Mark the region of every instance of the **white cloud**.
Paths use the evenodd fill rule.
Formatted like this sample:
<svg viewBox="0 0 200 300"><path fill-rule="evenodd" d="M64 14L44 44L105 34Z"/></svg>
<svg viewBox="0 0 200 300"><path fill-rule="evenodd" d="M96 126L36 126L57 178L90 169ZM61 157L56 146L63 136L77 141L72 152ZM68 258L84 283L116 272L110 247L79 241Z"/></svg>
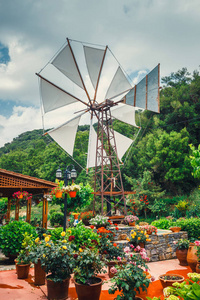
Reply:
<svg viewBox="0 0 200 300"><path fill-rule="evenodd" d="M30 112L26 107L20 116L15 110L9 120L0 115L0 125L4 125L3 134L0 139L5 141L17 135L18 131L22 132L36 128L41 128L41 122L39 110L40 104L38 82L36 74L48 62L65 41L65 37L103 45L108 45L126 71L130 74L138 70L152 70L157 63L161 63L161 77L186 66L190 72L199 67L199 54L200 42L199 38L200 16L200 0L126 0L122 1L110 0L75 0L71 1L61 0L57 1L53 0L8 0L0 2L0 42L8 47L11 60L7 66L0 64L0 100L15 100L20 110L19 105L31 105ZM22 120L32 113L38 116L32 119L31 126ZM134 79L135 83L139 77Z"/></svg>

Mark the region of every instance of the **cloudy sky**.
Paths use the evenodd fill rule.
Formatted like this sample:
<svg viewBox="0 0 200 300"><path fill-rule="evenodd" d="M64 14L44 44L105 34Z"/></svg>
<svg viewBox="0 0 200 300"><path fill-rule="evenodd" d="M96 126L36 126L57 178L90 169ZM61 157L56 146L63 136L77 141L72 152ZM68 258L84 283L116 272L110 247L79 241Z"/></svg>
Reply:
<svg viewBox="0 0 200 300"><path fill-rule="evenodd" d="M200 0L194 0L96 0L0 0L0 147L25 131L42 128L42 121L40 105L40 98L38 84L38 79L36 75L65 42L67 37L71 39L97 44L108 45L124 69L132 78L135 84L141 75L155 67L157 63L161 63L161 78L186 66L191 73L200 67L200 40L199 36L200 24Z"/></svg>

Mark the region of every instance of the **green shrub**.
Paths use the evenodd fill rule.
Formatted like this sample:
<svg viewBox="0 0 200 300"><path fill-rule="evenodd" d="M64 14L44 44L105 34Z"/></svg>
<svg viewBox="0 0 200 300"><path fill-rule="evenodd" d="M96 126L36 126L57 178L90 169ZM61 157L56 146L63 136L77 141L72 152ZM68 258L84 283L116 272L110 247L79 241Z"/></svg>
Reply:
<svg viewBox="0 0 200 300"><path fill-rule="evenodd" d="M10 223L1 227L0 230L0 248L2 251L4 255L8 256L9 254L14 255L16 255L22 248L22 242L24 238L24 235L26 232L31 235L32 234L35 238L36 236L36 231L34 227L33 227L28 223L21 221L14 221Z"/></svg>
<svg viewBox="0 0 200 300"><path fill-rule="evenodd" d="M55 224L58 224L62 226L64 222L64 214L62 212L58 212L57 211L53 212L50 216L50 222L53 227Z"/></svg>
<svg viewBox="0 0 200 300"><path fill-rule="evenodd" d="M3 220L6 215L7 209L7 199L5 198L0 198L0 222L1 224Z"/></svg>
<svg viewBox="0 0 200 300"><path fill-rule="evenodd" d="M61 235L61 232L64 230L62 229L64 228L61 227L57 228L49 230L50 232L52 241L55 242L60 239Z"/></svg>
<svg viewBox="0 0 200 300"><path fill-rule="evenodd" d="M181 218L175 221L171 220L172 219L161 218L161 219L153 221L152 224L153 225L160 229L168 229L173 226L180 226L182 231L186 231L188 234L188 239L191 240L196 239L200 239L200 219L198 218L191 218L187 219Z"/></svg>

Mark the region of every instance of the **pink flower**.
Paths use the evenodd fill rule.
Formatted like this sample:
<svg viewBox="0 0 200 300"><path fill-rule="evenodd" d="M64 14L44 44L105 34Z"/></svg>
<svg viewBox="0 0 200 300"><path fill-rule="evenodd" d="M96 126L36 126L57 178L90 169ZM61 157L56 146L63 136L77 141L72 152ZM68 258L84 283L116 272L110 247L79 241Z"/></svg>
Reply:
<svg viewBox="0 0 200 300"><path fill-rule="evenodd" d="M118 255L117 260L121 261L121 257L119 256Z"/></svg>
<svg viewBox="0 0 200 300"><path fill-rule="evenodd" d="M153 275L151 278L152 283L154 280L155 282L155 277Z"/></svg>
<svg viewBox="0 0 200 300"><path fill-rule="evenodd" d="M110 270L110 271L112 274L116 274L117 273L117 269L113 266Z"/></svg>
<svg viewBox="0 0 200 300"><path fill-rule="evenodd" d="M177 241L173 241L173 244L177 244Z"/></svg>
<svg viewBox="0 0 200 300"><path fill-rule="evenodd" d="M131 244L130 247L133 248L135 247Z"/></svg>
<svg viewBox="0 0 200 300"><path fill-rule="evenodd" d="M130 247L125 247L124 250L125 253L130 253Z"/></svg>
<svg viewBox="0 0 200 300"><path fill-rule="evenodd" d="M138 245L136 248L137 251L140 251L141 247Z"/></svg>
<svg viewBox="0 0 200 300"><path fill-rule="evenodd" d="M196 246L200 246L200 241L196 240L195 243Z"/></svg>

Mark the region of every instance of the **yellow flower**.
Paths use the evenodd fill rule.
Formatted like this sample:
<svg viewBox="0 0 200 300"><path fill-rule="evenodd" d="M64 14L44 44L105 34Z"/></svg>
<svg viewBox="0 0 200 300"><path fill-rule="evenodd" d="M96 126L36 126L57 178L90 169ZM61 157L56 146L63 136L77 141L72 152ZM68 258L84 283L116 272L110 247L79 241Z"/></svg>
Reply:
<svg viewBox="0 0 200 300"><path fill-rule="evenodd" d="M147 239L149 236L150 235L146 235Z"/></svg>
<svg viewBox="0 0 200 300"><path fill-rule="evenodd" d="M68 230L69 234L71 234L73 232L70 230Z"/></svg>
<svg viewBox="0 0 200 300"><path fill-rule="evenodd" d="M145 232L141 231L142 234Z"/></svg>
<svg viewBox="0 0 200 300"><path fill-rule="evenodd" d="M83 252L82 248L79 248L79 252Z"/></svg>
<svg viewBox="0 0 200 300"><path fill-rule="evenodd" d="M140 238L142 237L138 237L138 240L142 239Z"/></svg>
<svg viewBox="0 0 200 300"><path fill-rule="evenodd" d="M50 247L52 246L48 243L46 243L47 248L48 247Z"/></svg>
<svg viewBox="0 0 200 300"><path fill-rule="evenodd" d="M48 235L45 233L42 235L45 237Z"/></svg>
<svg viewBox="0 0 200 300"><path fill-rule="evenodd" d="M43 254L43 258L47 257L45 256L47 255Z"/></svg>
<svg viewBox="0 0 200 300"><path fill-rule="evenodd" d="M68 248L66 246L62 246L64 247L62 248L66 250Z"/></svg>
<svg viewBox="0 0 200 300"><path fill-rule="evenodd" d="M126 240L129 241L131 240L127 237Z"/></svg>
<svg viewBox="0 0 200 300"><path fill-rule="evenodd" d="M37 244L40 240L38 236L35 240L35 241Z"/></svg>
<svg viewBox="0 0 200 300"><path fill-rule="evenodd" d="M45 236L45 241L46 243L49 242L50 238L47 236L46 238Z"/></svg>
<svg viewBox="0 0 200 300"><path fill-rule="evenodd" d="M65 239L61 241L64 243L68 243L67 242Z"/></svg>
<svg viewBox="0 0 200 300"><path fill-rule="evenodd" d="M62 238L63 237L67 234L63 231L62 233L61 233Z"/></svg>

